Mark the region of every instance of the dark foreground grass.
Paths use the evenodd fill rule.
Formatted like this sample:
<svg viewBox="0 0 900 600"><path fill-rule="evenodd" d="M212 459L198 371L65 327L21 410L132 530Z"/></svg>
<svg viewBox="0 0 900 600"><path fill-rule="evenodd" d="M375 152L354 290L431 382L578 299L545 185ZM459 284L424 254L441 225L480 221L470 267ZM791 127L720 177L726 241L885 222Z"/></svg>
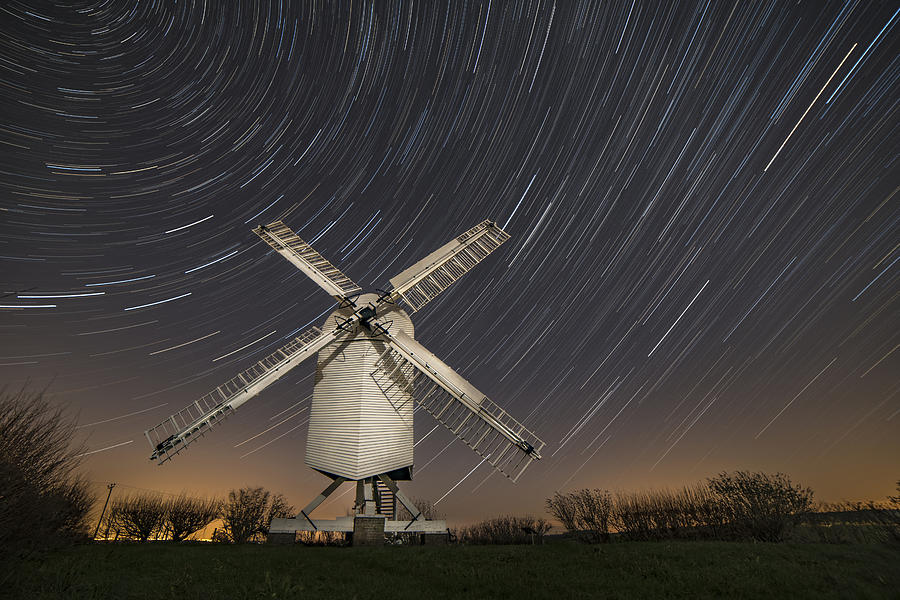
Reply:
<svg viewBox="0 0 900 600"><path fill-rule="evenodd" d="M422 598L768 598L900 598L900 551L884 545L770 544L706 542L644 542L594 546L564 543L533 546L471 546L356 548L152 544L79 546L6 565L7 575L0 574L0 594L12 598L74 598L87 600L105 598L249 599L266 598Z"/></svg>

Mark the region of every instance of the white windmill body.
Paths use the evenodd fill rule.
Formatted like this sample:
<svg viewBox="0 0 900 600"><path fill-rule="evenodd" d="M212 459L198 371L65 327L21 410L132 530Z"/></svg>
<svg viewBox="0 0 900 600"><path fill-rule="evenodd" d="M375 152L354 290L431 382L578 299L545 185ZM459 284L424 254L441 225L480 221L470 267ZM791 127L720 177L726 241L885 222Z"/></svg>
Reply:
<svg viewBox="0 0 900 600"><path fill-rule="evenodd" d="M360 295L361 288L279 221L253 229L259 237L318 284L339 303L320 328L312 328L145 433L153 451L151 458L162 464L175 456L297 365L317 354L318 361L310 411L306 464L332 479L332 483L293 519L274 519L269 530L292 535L295 530L318 531L323 530L350 531L346 522L314 520L308 515L345 481L357 481L356 509L359 515L376 516L386 505L383 496L399 500L413 515L409 522L388 521L381 530L442 531L444 522L424 522L418 509L400 491L395 480L411 479L414 460L413 411L417 403L498 471L515 481L532 461L537 460L545 443L414 339L414 328L408 314L397 304L401 301L415 313L510 238L493 221L483 221L391 279L391 291Z"/></svg>
<svg viewBox="0 0 900 600"><path fill-rule="evenodd" d="M409 377L389 403L376 379L370 375L379 368L379 361L386 348L384 341L361 326L351 336L334 342L319 351L315 384L311 403L306 455L307 465L330 476L341 476L349 480L361 480L384 473L396 472L413 466L413 379ZM413 324L406 312L395 304L380 315L393 322L391 328L413 337ZM323 328L352 316L352 307L344 307L333 312L324 323ZM364 294L357 299L358 303L374 302L379 297L375 294Z"/></svg>

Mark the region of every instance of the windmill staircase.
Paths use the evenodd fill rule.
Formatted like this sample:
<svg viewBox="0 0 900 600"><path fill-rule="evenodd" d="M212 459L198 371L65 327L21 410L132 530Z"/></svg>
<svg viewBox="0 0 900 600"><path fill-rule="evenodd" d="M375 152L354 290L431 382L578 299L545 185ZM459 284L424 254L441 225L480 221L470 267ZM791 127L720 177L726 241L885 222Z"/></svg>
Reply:
<svg viewBox="0 0 900 600"><path fill-rule="evenodd" d="M397 516L397 501L394 494L382 480L376 478L374 492L376 503L378 513L386 516L392 520L396 520Z"/></svg>

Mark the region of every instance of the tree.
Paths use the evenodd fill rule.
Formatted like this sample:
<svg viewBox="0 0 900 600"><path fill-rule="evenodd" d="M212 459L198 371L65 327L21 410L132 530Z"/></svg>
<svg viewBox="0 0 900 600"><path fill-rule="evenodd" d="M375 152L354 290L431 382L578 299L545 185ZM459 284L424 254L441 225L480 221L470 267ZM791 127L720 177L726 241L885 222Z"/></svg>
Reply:
<svg viewBox="0 0 900 600"><path fill-rule="evenodd" d="M226 535L233 543L245 543L263 538L268 532L268 528L273 518L286 518L294 516L296 512L281 494L272 495L262 487L250 488L248 487L230 491L222 512L223 528Z"/></svg>
<svg viewBox="0 0 900 600"><path fill-rule="evenodd" d="M43 547L88 534L87 517L94 500L86 481L76 473L82 449L71 444L76 422L45 400L44 391L34 392L23 387L17 392L0 389L0 547L37 545Z"/></svg>
<svg viewBox="0 0 900 600"><path fill-rule="evenodd" d="M160 533L165 523L167 503L160 494L152 493L142 493L118 498L112 504L109 510L109 519L110 527L118 530L130 538L145 542L155 533Z"/></svg>
<svg viewBox="0 0 900 600"><path fill-rule="evenodd" d="M222 502L218 499L200 498L193 498L182 494L168 501L165 507L164 522L165 529L173 541L182 541L192 534L204 528L220 516Z"/></svg>

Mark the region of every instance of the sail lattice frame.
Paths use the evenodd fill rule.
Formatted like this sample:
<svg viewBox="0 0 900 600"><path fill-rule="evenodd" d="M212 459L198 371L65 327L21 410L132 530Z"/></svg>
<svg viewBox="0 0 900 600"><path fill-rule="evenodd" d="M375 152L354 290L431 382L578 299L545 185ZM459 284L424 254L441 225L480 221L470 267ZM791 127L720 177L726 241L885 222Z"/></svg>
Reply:
<svg viewBox="0 0 900 600"><path fill-rule="evenodd" d="M416 402L459 439L499 471L515 482L533 460L539 459L545 443L538 437L491 400L469 385L467 394L441 373L447 366L432 357L431 372L404 357L395 347L388 346L382 353L371 375L392 404L400 399L408 398L407 382L415 381L416 389L413 396ZM423 382L422 374L429 375Z"/></svg>
<svg viewBox="0 0 900 600"><path fill-rule="evenodd" d="M153 457L161 464L172 458L228 417L242 404L253 397L288 371L327 344L337 335L337 331L325 334L317 327L312 327L298 336L288 344L276 350L236 376L169 417L161 423L145 431L145 435L154 451Z"/></svg>
<svg viewBox="0 0 900 600"><path fill-rule="evenodd" d="M299 268L331 295L340 301L344 300L349 296L361 291L361 287L355 283L302 239L281 221L276 221L265 226L256 227L253 231L271 247Z"/></svg>
<svg viewBox="0 0 900 600"><path fill-rule="evenodd" d="M486 220L456 238L390 280L393 296L402 298L413 311L419 310L475 266L511 237L492 221Z"/></svg>

